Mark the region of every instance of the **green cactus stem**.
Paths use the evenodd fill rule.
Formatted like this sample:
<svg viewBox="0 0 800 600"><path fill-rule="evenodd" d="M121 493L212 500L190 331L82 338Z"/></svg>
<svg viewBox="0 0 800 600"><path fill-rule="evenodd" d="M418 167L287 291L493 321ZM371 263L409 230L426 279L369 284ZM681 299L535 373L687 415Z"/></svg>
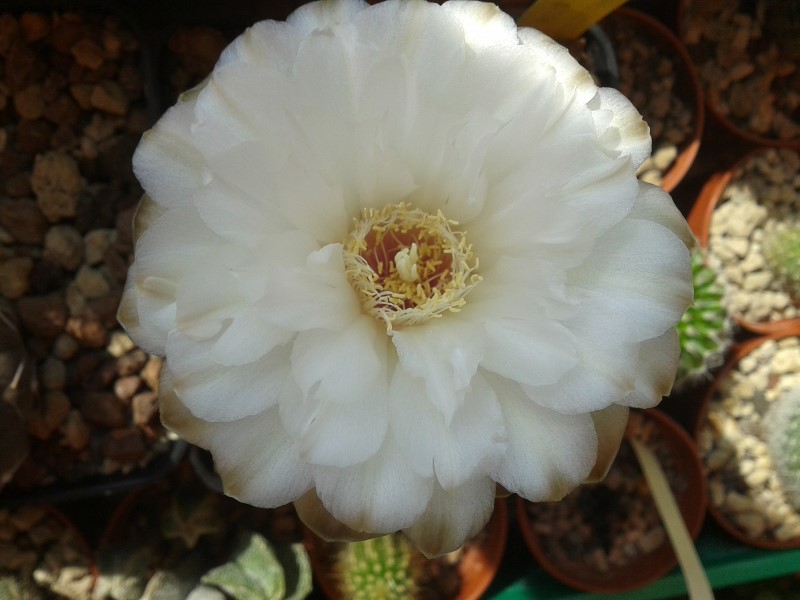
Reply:
<svg viewBox="0 0 800 600"><path fill-rule="evenodd" d="M417 581L417 559L416 552L409 541L401 534L393 534L360 542L345 543L336 554L333 572L343 597L355 600L412 600L418 596L419 588Z"/></svg>
<svg viewBox="0 0 800 600"><path fill-rule="evenodd" d="M732 340L732 327L731 320L723 302L724 289L717 272L705 264L705 253L697 247L691 254L694 291L694 302L684 314L677 326L681 351L676 384L680 385L708 377L711 370L721 365L724 360L724 355Z"/></svg>
<svg viewBox="0 0 800 600"><path fill-rule="evenodd" d="M765 260L769 268L785 289L795 299L800 298L800 225L795 225L786 229L776 231L764 241L763 250Z"/></svg>
<svg viewBox="0 0 800 600"><path fill-rule="evenodd" d="M764 416L762 423L763 434L771 456L777 476L783 488L787 500L796 510L800 511L800 388L796 388L784 392L772 402Z"/></svg>

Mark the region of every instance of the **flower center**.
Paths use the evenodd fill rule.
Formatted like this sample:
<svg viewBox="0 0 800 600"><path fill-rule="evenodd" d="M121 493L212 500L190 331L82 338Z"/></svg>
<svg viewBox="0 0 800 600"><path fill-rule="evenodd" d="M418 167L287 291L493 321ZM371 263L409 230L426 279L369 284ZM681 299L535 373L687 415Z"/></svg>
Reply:
<svg viewBox="0 0 800 600"><path fill-rule="evenodd" d="M433 215L404 203L387 206L380 210L365 209L360 218L354 219L354 226L344 243L344 258L346 274L368 312L386 323L388 333L395 327L413 325L441 316L446 312L458 312L465 303L465 296L482 278L476 273L478 263L465 239L465 233L452 230L457 223L446 219L440 211Z"/></svg>

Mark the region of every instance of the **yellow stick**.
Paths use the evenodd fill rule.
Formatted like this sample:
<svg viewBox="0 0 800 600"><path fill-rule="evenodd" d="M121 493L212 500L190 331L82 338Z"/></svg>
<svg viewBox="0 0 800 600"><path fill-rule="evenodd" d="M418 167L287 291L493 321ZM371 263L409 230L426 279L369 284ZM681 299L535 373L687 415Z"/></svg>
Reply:
<svg viewBox="0 0 800 600"><path fill-rule="evenodd" d="M533 27L559 41L567 41L576 39L614 10L628 0L535 0L533 4L517 19L518 26Z"/></svg>
<svg viewBox="0 0 800 600"><path fill-rule="evenodd" d="M663 470L656 456L647 446L635 439L629 439L641 467L668 535L676 554L685 579L690 600L714 600L714 595L706 574Z"/></svg>

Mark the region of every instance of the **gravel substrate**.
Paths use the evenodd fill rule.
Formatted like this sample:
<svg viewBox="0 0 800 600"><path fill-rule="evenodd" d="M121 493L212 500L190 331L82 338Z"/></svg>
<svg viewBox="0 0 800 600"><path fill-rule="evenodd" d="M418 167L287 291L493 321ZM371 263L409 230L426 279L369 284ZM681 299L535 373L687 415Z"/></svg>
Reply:
<svg viewBox="0 0 800 600"><path fill-rule="evenodd" d="M782 140L800 141L800 43L797 32L800 25L800 16L797 12L796 3L785 0L726 1L690 0L683 15L682 38L695 62L707 96L717 111L740 129L755 135Z"/></svg>
<svg viewBox="0 0 800 600"><path fill-rule="evenodd" d="M39 506L28 506L11 511L0 511L0 598L42 599L47 598L67 598L73 600L88 600L94 580L92 572L92 560L84 542L76 535L75 531L47 509Z"/></svg>
<svg viewBox="0 0 800 600"><path fill-rule="evenodd" d="M17 403L27 424L32 450L8 487L26 491L56 482L69 485L91 475L125 473L143 465L168 447L165 434L157 419L157 394L160 360L135 348L116 322L116 312L132 254L131 219L141 191L131 171L131 157L140 136L152 120L147 108L139 42L131 30L115 17L92 17L69 13L49 15L29 12L19 16L0 14L0 295L12 304L35 376Z"/></svg>
<svg viewBox="0 0 800 600"><path fill-rule="evenodd" d="M710 503L732 527L749 539L784 542L795 540L800 541L800 515L786 501L761 431L762 418L770 404L776 400L783 391L800 387L800 338L791 337L776 341L767 341L742 359L719 383L709 405L707 415L699 434L698 447L708 476Z"/></svg>
<svg viewBox="0 0 800 600"><path fill-rule="evenodd" d="M756 155L735 173L719 199L711 220L708 242L708 265L724 274L727 286L725 300L729 313L741 319L752 322L775 321L800 317L800 309L797 298L793 300L789 293L767 268L762 249L763 241L774 232L800 224L800 154L793 149L766 150Z"/></svg>

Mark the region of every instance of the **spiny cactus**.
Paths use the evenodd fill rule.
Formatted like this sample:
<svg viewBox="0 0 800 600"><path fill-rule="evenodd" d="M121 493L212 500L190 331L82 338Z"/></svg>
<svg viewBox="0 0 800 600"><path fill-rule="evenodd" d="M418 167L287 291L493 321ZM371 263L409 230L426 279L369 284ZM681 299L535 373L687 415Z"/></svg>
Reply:
<svg viewBox="0 0 800 600"><path fill-rule="evenodd" d="M720 365L724 360L724 354L732 340L732 327L730 318L723 302L724 290L717 272L705 265L705 253L697 247L691 254L692 263L694 294L694 304L685 312L677 326L681 351L676 385L680 385L707 376L710 370Z"/></svg>
<svg viewBox="0 0 800 600"><path fill-rule="evenodd" d="M786 229L777 231L764 241L763 252L768 267L781 282L786 291L796 298L800 298L800 225L795 225Z"/></svg>
<svg viewBox="0 0 800 600"><path fill-rule="evenodd" d="M412 600L417 597L419 590L417 575L417 560L416 551L408 540L401 534L393 534L364 541L344 544L335 556L334 575L343 597L355 600Z"/></svg>
<svg viewBox="0 0 800 600"><path fill-rule="evenodd" d="M774 400L765 414L762 422L763 432L776 472L781 483L786 497L796 510L800 511L800 387L784 392Z"/></svg>
<svg viewBox="0 0 800 600"><path fill-rule="evenodd" d="M36 584L28 577L4 572L0 572L0 600L41 600L44 596Z"/></svg>

